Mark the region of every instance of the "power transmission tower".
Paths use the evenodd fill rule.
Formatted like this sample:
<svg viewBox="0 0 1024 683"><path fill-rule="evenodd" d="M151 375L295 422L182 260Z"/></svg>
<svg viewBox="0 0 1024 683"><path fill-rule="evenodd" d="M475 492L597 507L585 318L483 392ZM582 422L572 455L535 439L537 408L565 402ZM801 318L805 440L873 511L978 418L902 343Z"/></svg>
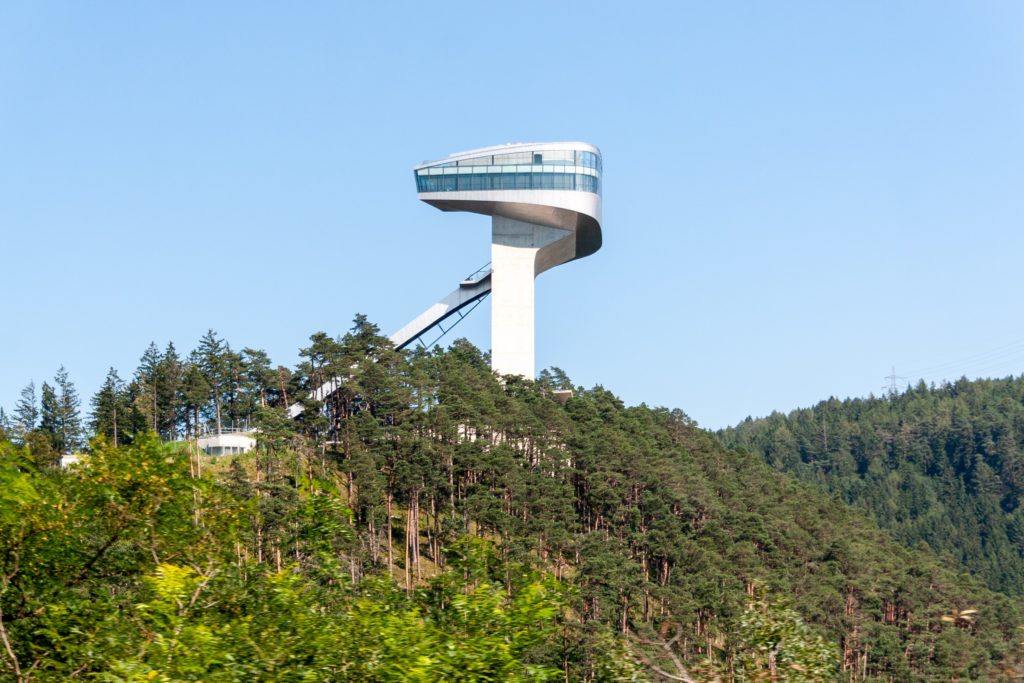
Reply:
<svg viewBox="0 0 1024 683"><path fill-rule="evenodd" d="M894 366L892 366L890 375L883 377L888 383L881 388L886 389L890 396L895 396L898 392L898 381L907 379L906 377L897 375Z"/></svg>

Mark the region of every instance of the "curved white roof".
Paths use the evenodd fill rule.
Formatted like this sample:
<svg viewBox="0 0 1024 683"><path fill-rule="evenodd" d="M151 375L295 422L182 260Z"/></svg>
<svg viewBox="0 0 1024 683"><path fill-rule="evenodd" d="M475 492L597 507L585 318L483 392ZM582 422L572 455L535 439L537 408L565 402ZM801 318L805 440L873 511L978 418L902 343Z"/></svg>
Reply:
<svg viewBox="0 0 1024 683"><path fill-rule="evenodd" d="M518 152L556 150L568 150L589 151L601 156L599 148L591 144L580 141L560 142L509 143L470 150L451 154L442 159L424 162L414 167L415 170L462 160L475 158L489 154L501 154Z"/></svg>

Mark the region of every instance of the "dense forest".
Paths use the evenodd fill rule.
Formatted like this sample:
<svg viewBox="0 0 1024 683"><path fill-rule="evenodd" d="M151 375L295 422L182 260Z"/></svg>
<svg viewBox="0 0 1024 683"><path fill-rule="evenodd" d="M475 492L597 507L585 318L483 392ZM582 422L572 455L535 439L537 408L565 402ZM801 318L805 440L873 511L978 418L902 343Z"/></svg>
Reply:
<svg viewBox="0 0 1024 683"><path fill-rule="evenodd" d="M923 383L883 397L841 401L830 399L814 407L745 422L720 434L725 444L751 449L776 469L789 473L869 512L882 527L908 546L926 546L983 579L990 588L1018 596L1024 594L1024 510L1019 509L1024 485L1024 377L995 380L963 380L930 387Z"/></svg>
<svg viewBox="0 0 1024 683"><path fill-rule="evenodd" d="M537 381L495 377L484 354L463 340L444 350L398 352L361 316L343 338L314 334L296 369L274 367L259 350L234 351L211 331L187 357L152 345L127 383L113 369L86 417L64 369L37 401L32 384L1 428L0 451L0 674L13 681L436 681L440 680L683 681L928 681L1009 680L1024 674L1019 647L1022 605L929 551L901 546L863 513L771 467L745 449L727 449L678 410L625 405L607 389L574 387L558 369L542 373ZM258 426L258 449L245 455L209 457L196 450L195 435L229 422ZM57 455L80 446L87 450L79 465L55 468ZM338 389L322 403L311 399L310 389L332 381ZM297 402L304 410L294 421L285 412Z"/></svg>

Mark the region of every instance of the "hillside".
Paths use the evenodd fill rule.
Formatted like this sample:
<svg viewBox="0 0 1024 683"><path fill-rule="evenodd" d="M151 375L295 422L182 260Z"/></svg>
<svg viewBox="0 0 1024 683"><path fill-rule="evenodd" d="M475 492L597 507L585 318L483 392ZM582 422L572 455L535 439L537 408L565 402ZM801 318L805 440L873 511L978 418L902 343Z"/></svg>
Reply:
<svg viewBox="0 0 1024 683"><path fill-rule="evenodd" d="M860 513L764 464L759 457L723 447L678 411L626 406L605 388L576 389L568 401L555 400L554 390L571 387L560 371L545 373L537 382L497 381L480 351L461 341L446 351L406 355L395 352L364 319L339 341L316 334L297 373L251 412L263 428L259 453L214 460L138 431L128 446L98 439L81 467L59 472L21 443L0 445L0 599L7 671L16 680L342 680L671 680L762 680L770 674L793 680L915 680L1000 680L1019 670L1016 630L1024 618L1020 604L923 552L902 547ZM325 377L342 377L343 387L325 407L307 401L302 421L283 418L284 397Z"/></svg>
<svg viewBox="0 0 1024 683"><path fill-rule="evenodd" d="M878 524L907 546L925 545L983 579L989 587L1015 595L1024 595L1024 513L1019 509L1024 485L1024 377L995 380L963 380L931 388L922 383L901 393L879 398L823 401L814 407L744 422L719 434L725 444L750 450L775 468L792 475L869 512Z"/></svg>

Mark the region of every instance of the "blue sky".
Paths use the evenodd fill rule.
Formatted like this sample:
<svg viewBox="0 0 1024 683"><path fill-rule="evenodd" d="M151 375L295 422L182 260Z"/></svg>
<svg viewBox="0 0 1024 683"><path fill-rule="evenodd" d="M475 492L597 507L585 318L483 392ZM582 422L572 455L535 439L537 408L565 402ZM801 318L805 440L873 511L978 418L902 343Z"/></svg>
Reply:
<svg viewBox="0 0 1024 683"><path fill-rule="evenodd" d="M604 151L604 248L595 255L543 274L537 285L538 365L562 367L578 385L602 384L631 402L680 407L708 428L837 396L877 394L892 366L905 377L1001 376L1024 373L1024 278L1024 4L979 2L516 3L145 3L11 2L0 4L0 260L4 291L0 359L0 405L12 409L22 385L49 379L63 363L87 401L111 365L129 377L150 340L188 351L209 327L235 345L264 348L276 362L292 366L311 332L342 333L360 311L391 333L488 260L488 220L479 216L443 214L416 200L411 166L452 152L511 141L586 140ZM456 332L487 348L489 308L484 304Z"/></svg>

